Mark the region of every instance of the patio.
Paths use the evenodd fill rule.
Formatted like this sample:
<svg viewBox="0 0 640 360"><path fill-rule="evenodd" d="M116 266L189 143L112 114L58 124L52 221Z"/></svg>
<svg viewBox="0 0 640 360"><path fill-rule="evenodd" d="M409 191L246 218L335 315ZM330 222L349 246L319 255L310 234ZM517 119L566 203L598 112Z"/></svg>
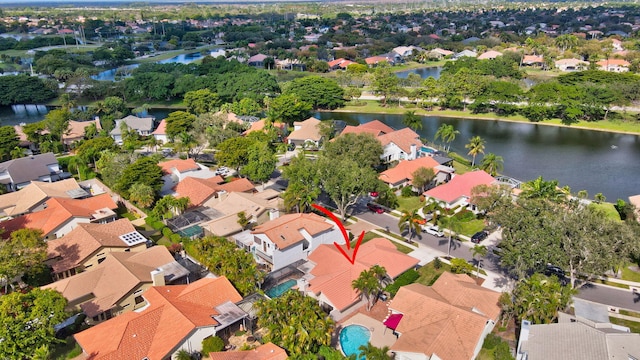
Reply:
<svg viewBox="0 0 640 360"><path fill-rule="evenodd" d="M380 348L386 346L390 347L395 343L397 339L392 330L387 328L383 323L360 312L341 323L343 328L349 325L356 324L361 325L369 329L371 334L371 338L369 342L374 346Z"/></svg>

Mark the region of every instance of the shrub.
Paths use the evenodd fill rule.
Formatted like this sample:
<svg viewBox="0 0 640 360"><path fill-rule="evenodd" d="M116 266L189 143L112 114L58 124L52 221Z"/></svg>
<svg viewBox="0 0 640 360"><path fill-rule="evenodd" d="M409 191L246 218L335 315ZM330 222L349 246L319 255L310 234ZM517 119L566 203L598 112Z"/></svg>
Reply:
<svg viewBox="0 0 640 360"><path fill-rule="evenodd" d="M468 275L472 273L474 269L474 267L464 259L460 258L455 258L450 261L451 265L451 270L453 273L460 274L468 274Z"/></svg>
<svg viewBox="0 0 640 360"><path fill-rule="evenodd" d="M437 270L439 270L442 266L442 262L439 257L435 257L434 261L433 262L433 267Z"/></svg>
<svg viewBox="0 0 640 360"><path fill-rule="evenodd" d="M207 357L210 352L218 352L223 350L224 348L224 342L221 338L216 336L212 336L212 337L205 338L202 343L203 349L202 348L202 353L207 355Z"/></svg>
<svg viewBox="0 0 640 360"><path fill-rule="evenodd" d="M181 236L179 234L175 234L175 233L171 235L170 234L169 239L170 239L172 243L179 243L181 240Z"/></svg>
<svg viewBox="0 0 640 360"><path fill-rule="evenodd" d="M180 252L182 249L182 245L178 243L174 243L169 246L168 249L171 254L175 254Z"/></svg>
<svg viewBox="0 0 640 360"><path fill-rule="evenodd" d="M410 269L402 274L391 284L384 289L389 292L393 296L396 294L400 287L410 284L416 281L421 275L414 269Z"/></svg>
<svg viewBox="0 0 640 360"><path fill-rule="evenodd" d="M475 217L474 213L468 210L465 209L459 212L454 215L459 221L463 222L467 222L473 220Z"/></svg>
<svg viewBox="0 0 640 360"><path fill-rule="evenodd" d="M407 187L403 187L401 191L401 196L404 197L410 197L415 195L413 191L411 186L405 186Z"/></svg>
<svg viewBox="0 0 640 360"><path fill-rule="evenodd" d="M173 233L169 227L165 227L163 228L162 229L162 235L166 237L166 238L170 238L173 234Z"/></svg>

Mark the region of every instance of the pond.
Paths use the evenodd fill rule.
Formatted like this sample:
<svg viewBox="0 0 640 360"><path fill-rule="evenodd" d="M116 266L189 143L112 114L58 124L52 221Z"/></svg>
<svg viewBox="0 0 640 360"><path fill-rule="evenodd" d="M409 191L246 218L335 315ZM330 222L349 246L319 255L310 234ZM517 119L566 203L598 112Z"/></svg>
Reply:
<svg viewBox="0 0 640 360"><path fill-rule="evenodd" d="M410 73L415 73L421 76L422 79L425 79L429 77L432 77L436 79L439 79L441 71L442 71L442 67L425 67L423 68L418 68L397 72L396 73L397 77L402 78L407 78Z"/></svg>

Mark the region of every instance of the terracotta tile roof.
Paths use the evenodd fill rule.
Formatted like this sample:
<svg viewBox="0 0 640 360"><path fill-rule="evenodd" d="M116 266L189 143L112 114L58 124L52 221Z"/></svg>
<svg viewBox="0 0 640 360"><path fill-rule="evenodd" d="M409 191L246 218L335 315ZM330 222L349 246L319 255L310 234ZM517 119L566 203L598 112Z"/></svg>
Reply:
<svg viewBox="0 0 640 360"><path fill-rule="evenodd" d="M255 187L251 181L246 178L239 178L229 182L220 184L216 187L218 191L234 192L251 192L255 190Z"/></svg>
<svg viewBox="0 0 640 360"><path fill-rule="evenodd" d="M288 358L285 350L270 342L259 346L253 350L239 351L235 351L215 352L209 353L209 359L212 360L284 360Z"/></svg>
<svg viewBox="0 0 640 360"><path fill-rule="evenodd" d="M42 287L44 289L53 289L59 291L70 302L89 296L91 300L80 305L87 316L92 317L112 308L132 291L144 283L152 283L150 272L157 268L176 261L165 246L155 246L140 252L114 252L109 254L102 263L86 271Z"/></svg>
<svg viewBox="0 0 640 360"><path fill-rule="evenodd" d="M340 63L345 61L345 59L344 58L340 58L328 62L329 67L331 68L335 66L340 64Z"/></svg>
<svg viewBox="0 0 640 360"><path fill-rule="evenodd" d="M305 239L300 230L304 230L312 236L316 235L334 228L334 225L326 221L321 216L311 213L307 214L301 213L283 215L276 219L256 227L251 234L264 234L280 249L284 249L292 245L299 243Z"/></svg>
<svg viewBox="0 0 640 360"><path fill-rule="evenodd" d="M393 143L405 152L405 153L410 154L411 152L411 145L415 145L419 149L423 145L418 134L410 128L405 128L385 134L378 137L383 147L391 143Z"/></svg>
<svg viewBox="0 0 640 360"><path fill-rule="evenodd" d="M457 199L463 196L469 198L471 197L471 189L476 186L481 184L490 185L496 180L483 170L474 171L459 175L454 176L448 183L438 186L425 192L424 195L430 197L443 201L447 203L452 203Z"/></svg>
<svg viewBox="0 0 640 360"><path fill-rule="evenodd" d="M488 51L478 56L477 59L481 60L486 59L495 59L495 58L503 55L503 54L497 51L491 50Z"/></svg>
<svg viewBox="0 0 640 360"><path fill-rule="evenodd" d="M92 360L102 359L111 360L142 359L146 357L150 360L163 360L198 327L213 326L219 324L211 315L218 315L214 308L228 301L237 302L243 299L224 276L218 278L204 278L188 285L180 285L153 287L145 292L144 297L150 304L148 308L140 312L129 312L74 335L76 340Z"/></svg>
<svg viewBox="0 0 640 360"><path fill-rule="evenodd" d="M177 198L188 197L190 200L191 206L195 207L200 206L206 202L218 192L222 191L231 192L251 192L255 190L254 186L247 178L241 178L228 182L227 182L219 175L214 177L205 179L188 177L185 178L176 185L173 189L177 194Z"/></svg>
<svg viewBox="0 0 640 360"><path fill-rule="evenodd" d="M401 334L397 341L391 347L392 351L416 353L421 353L429 357L435 354L439 359L448 360L472 359L476 348L482 338L485 325L488 320L496 321L500 310L498 305L499 293L478 286L466 275L453 275L445 272L436 282L432 288L419 284L413 284L401 287L388 307L395 313L402 313L403 316L396 330ZM479 307L494 315L492 316L484 315L476 311ZM455 290L464 292L457 297L452 294ZM446 289L447 285L451 286L453 290ZM449 302L452 297L455 303ZM470 298L462 300L462 296ZM442 280L445 285L439 284Z"/></svg>
<svg viewBox="0 0 640 360"><path fill-rule="evenodd" d="M544 61L543 56L531 55L525 55L522 60L523 65L524 64L527 64L544 63Z"/></svg>
<svg viewBox="0 0 640 360"><path fill-rule="evenodd" d="M179 173L183 173L189 171L199 170L200 168L196 162L192 159L175 159L162 162L158 164L162 169L163 173L167 174L171 174L175 168Z"/></svg>
<svg viewBox="0 0 640 360"><path fill-rule="evenodd" d="M365 59L365 62L369 65L373 65L377 64L381 62L390 62L390 59L386 57L380 56L373 56Z"/></svg>
<svg viewBox="0 0 640 360"><path fill-rule="evenodd" d="M158 126L152 133L152 135L166 135L166 119L162 119L164 120L161 120Z"/></svg>
<svg viewBox="0 0 640 360"><path fill-rule="evenodd" d="M596 64L601 67L614 66L624 67L628 67L631 65L628 61L621 59L605 59L607 60L602 60L597 62Z"/></svg>
<svg viewBox="0 0 640 360"><path fill-rule="evenodd" d="M266 119L262 119L257 121L251 123L251 124L250 128L243 133L245 135L251 132L258 131L263 131L266 125ZM286 128L286 124L280 122L276 122L272 124L274 127L278 129L283 133Z"/></svg>
<svg viewBox="0 0 640 360"><path fill-rule="evenodd" d="M368 129L374 129L378 130L383 133L390 133L395 131L395 129L394 129L380 121L376 119L359 125L359 127L365 128Z"/></svg>
<svg viewBox="0 0 640 360"><path fill-rule="evenodd" d="M47 242L48 250L47 258L52 259L59 257L61 258L51 265L54 273L59 273L76 267L83 263L90 256L100 249L105 248L127 248L130 246L118 237L118 236L136 231L134 227L128 219L120 219L107 224L87 223L78 224L78 226L62 238L51 240Z"/></svg>
<svg viewBox="0 0 640 360"><path fill-rule="evenodd" d="M318 125L322 122L320 120L312 117L302 122L295 122L293 127L299 128L290 133L288 137L289 140L298 140L307 141L305 140L319 141L322 136Z"/></svg>
<svg viewBox="0 0 640 360"><path fill-rule="evenodd" d="M435 168L440 165L440 164L431 157L422 157L412 160L403 160L399 162L397 166L384 171L380 174L379 178L386 183L391 184L396 184L405 180L412 180L413 178L412 174L419 168L423 167L433 169L435 175L439 171Z"/></svg>
<svg viewBox="0 0 640 360"><path fill-rule="evenodd" d="M62 138L65 143L69 143L79 139L84 138L84 134L86 127L94 123L98 131L102 129L99 119L89 121L76 121L70 120L68 124L67 131L63 133Z"/></svg>
<svg viewBox="0 0 640 360"><path fill-rule="evenodd" d="M70 191L77 190L82 190L74 178L64 180L52 183L35 181L32 182L21 190L0 195L0 207L6 215L13 216L29 212L35 207L49 198L53 197L64 198L72 198Z"/></svg>
<svg viewBox="0 0 640 360"><path fill-rule="evenodd" d="M356 134L367 133L371 134L375 137L377 137L383 134L380 130L375 129L371 128L364 128L361 126L357 126L347 125L340 134L341 135L352 133Z"/></svg>
<svg viewBox="0 0 640 360"><path fill-rule="evenodd" d="M13 231L24 228L41 229L46 236L70 220L75 217L91 219L95 214L103 209L107 209L114 210L118 207L107 193L84 199L78 199L52 198L46 201L47 208L44 210L28 214L9 220L0 223L0 227L6 231L1 235L7 236Z"/></svg>
<svg viewBox="0 0 640 360"><path fill-rule="evenodd" d="M370 268L374 265L379 265L384 267L390 277L394 278L418 264L419 260L398 251L392 242L383 238L375 238L359 246L356 260L353 265L344 258L334 245L321 245L309 255L309 260L317 264L310 272L316 277L310 280L308 290L316 294L322 293L340 312L358 300L358 294L351 286L353 280L357 279L362 271Z"/></svg>

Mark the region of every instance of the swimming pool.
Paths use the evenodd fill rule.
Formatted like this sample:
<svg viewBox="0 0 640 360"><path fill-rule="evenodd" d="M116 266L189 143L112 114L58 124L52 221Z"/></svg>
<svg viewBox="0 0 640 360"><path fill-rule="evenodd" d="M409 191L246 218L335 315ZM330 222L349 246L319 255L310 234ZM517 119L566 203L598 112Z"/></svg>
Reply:
<svg viewBox="0 0 640 360"><path fill-rule="evenodd" d="M293 279L290 279L273 287L265 291L266 295L270 297L271 298L279 297L280 296L295 285L296 285L297 281Z"/></svg>
<svg viewBox="0 0 640 360"><path fill-rule="evenodd" d="M359 325L349 325L342 329L339 336L340 345L343 352L347 357L353 355L357 356L360 352L359 347L363 345L367 345L370 339L371 335L370 331L363 326ZM364 357L360 357L359 359L364 359Z"/></svg>

